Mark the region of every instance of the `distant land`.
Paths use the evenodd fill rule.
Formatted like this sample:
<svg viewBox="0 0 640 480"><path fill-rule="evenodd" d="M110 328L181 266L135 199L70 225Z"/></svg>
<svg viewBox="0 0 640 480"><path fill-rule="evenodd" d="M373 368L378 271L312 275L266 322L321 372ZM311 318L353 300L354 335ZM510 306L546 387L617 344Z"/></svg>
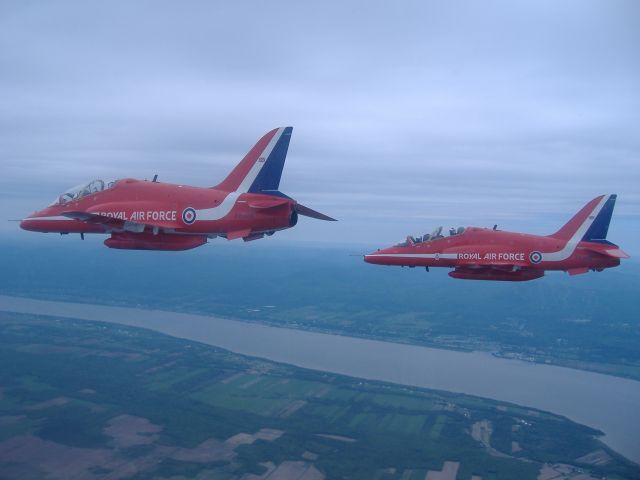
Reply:
<svg viewBox="0 0 640 480"><path fill-rule="evenodd" d="M0 293L46 299L140 307L208 314L247 321L450 349L487 351L499 356L572 367L640 380L640 319L637 312L637 296L640 289L640 263L632 259L614 269L572 277L562 273L551 273L541 279L526 283L455 281L440 271L366 265L357 255L374 249L371 244L346 247L282 243L273 239L245 244L216 240L198 250L180 253L107 250L95 236L83 242L76 238L44 235L30 237L23 242L7 240L1 243L4 269L0 275Z"/></svg>
<svg viewBox="0 0 640 480"><path fill-rule="evenodd" d="M361 479L440 479L481 480L555 478L608 479L615 480L640 478L640 468L617 455L596 439L599 432L550 413L481 398L389 384L312 371L240 355L218 348L170 337L144 329L106 323L0 312L0 451L0 478L173 479L204 478L256 480L270 478L317 480L340 478Z"/></svg>

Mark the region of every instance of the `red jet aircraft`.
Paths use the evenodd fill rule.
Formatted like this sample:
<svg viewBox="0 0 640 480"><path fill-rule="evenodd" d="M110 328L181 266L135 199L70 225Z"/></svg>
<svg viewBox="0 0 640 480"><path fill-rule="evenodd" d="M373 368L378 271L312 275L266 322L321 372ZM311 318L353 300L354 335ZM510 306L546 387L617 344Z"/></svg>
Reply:
<svg viewBox="0 0 640 480"><path fill-rule="evenodd" d="M621 258L630 258L618 246L606 240L608 229L617 195L603 195L592 200L558 231L550 236L541 236L474 227L450 229L448 237L442 234L442 227L437 228L430 234L415 238L410 236L401 244L365 255L364 259L367 263L416 267L444 267L455 268L448 275L454 278L480 280L525 281L543 277L545 270L561 270L573 275L619 266Z"/></svg>
<svg viewBox="0 0 640 480"><path fill-rule="evenodd" d="M223 182L212 188L202 188L151 181L130 179L111 181L95 180L67 191L60 195L53 204L23 220L20 225L22 229L39 232L78 233L84 238L85 233L111 234L104 243L109 248L152 250L187 250L203 245L210 238L220 237L250 241L296 225L298 214L332 222L333 219L298 203L278 190L293 127L285 127L272 130L263 136L232 171Z"/></svg>

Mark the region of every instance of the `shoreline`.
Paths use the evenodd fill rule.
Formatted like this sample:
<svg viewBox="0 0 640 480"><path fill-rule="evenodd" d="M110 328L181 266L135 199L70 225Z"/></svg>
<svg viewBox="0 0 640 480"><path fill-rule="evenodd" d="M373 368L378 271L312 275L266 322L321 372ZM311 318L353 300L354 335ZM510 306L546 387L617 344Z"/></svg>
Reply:
<svg viewBox="0 0 640 480"><path fill-rule="evenodd" d="M52 302L74 303L74 304L120 308L129 308L147 311L158 311L215 318L254 325L264 325L269 327L306 332L368 340L399 345L407 345L463 353L484 353L500 359L518 361L538 365L554 366L584 372L596 373L602 375L640 382L640 376L630 375L597 367L617 364L605 364L584 360L540 357L533 354L501 349L499 345L494 348L485 349L451 345L441 343L412 341L410 338L390 337L372 334L359 334L353 331L334 329L309 327L296 323L282 323L271 321L267 319L253 319L246 317L230 316L198 310L175 310L157 309L150 305L139 304L135 305L112 303L92 303L67 299L61 299L56 296L44 296L32 297L15 294L6 295L0 292L0 296ZM593 365L593 369L575 365Z"/></svg>
<svg viewBox="0 0 640 480"><path fill-rule="evenodd" d="M619 377L563 367L497 358L486 352L463 352L307 331L200 315L186 314L165 311L63 302L56 302L0 295L0 310L114 323L146 328L177 337L218 346L241 354L258 357L310 369L327 371L349 376L482 397L551 412L604 432L600 440L619 454L636 463L640 462L640 454L635 446L640 442L640 434L631 427L640 423L640 414L635 407L640 401L640 382ZM554 399L544 392L555 390ZM601 405L608 405L605 412Z"/></svg>
<svg viewBox="0 0 640 480"><path fill-rule="evenodd" d="M360 339L440 350L465 353L484 353L500 359L518 361L536 365L554 366L579 371L593 373L640 382L640 376L630 375L597 367L603 365L617 365L615 364L604 364L595 362L547 357L537 358L535 354L524 353L502 349L496 344L496 348L489 348L485 349L451 345L435 342L425 342L413 341L409 338L381 336L373 334L359 334L353 331L336 329L315 328L296 323L291 324L274 322L267 319L254 319L236 316L227 316L220 314L197 310L181 310L157 309L150 305L139 304L134 306L128 304L110 303L92 303L85 301L80 301L63 299L53 296L40 296L36 297L14 294L4 294L0 291L0 296L52 302L59 302L79 304L91 306L99 306L130 309L137 309L145 311L158 311L215 318L254 325L261 325L283 329ZM593 365L593 368L584 368L575 364Z"/></svg>

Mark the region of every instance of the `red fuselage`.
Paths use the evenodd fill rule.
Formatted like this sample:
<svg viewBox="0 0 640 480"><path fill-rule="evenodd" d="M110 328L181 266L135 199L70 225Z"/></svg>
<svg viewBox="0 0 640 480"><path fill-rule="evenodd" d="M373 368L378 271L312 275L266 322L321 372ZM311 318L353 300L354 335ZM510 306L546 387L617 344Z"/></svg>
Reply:
<svg viewBox="0 0 640 480"><path fill-rule="evenodd" d="M208 238L220 236L231 240L241 238L247 242L296 225L299 215L330 221L334 219L301 205L278 190L293 127L281 127L265 133L222 182L212 189L163 183L126 179L110 182L97 179L66 191L50 206L33 214L21 222L21 228L37 232L79 233L83 237L89 233L106 233L112 236L103 243L110 248L157 250L186 250L205 244Z"/></svg>
<svg viewBox="0 0 640 480"><path fill-rule="evenodd" d="M573 275L585 273L591 270L599 271L619 265L620 259L629 257L618 246L606 240L609 225L617 196L612 194L598 196L589 202L561 228L550 236L541 236L474 227L451 229L448 235L443 235L441 226L431 234L416 238L408 237L404 243L368 254L363 259L369 263L387 265L435 267L455 268L449 275L454 278L476 280L526 281L542 277L545 270L557 270L566 271Z"/></svg>
<svg viewBox="0 0 640 480"><path fill-rule="evenodd" d="M581 241L573 245L556 238L473 227L469 227L459 234L444 236L432 240L382 249L365 256L365 261L374 264L416 267L442 267L457 268L449 274L455 278L495 280L529 280L543 276L545 270L561 270L573 273L583 273L589 270L601 270L619 265L620 258L612 257L604 253L606 245Z"/></svg>
<svg viewBox="0 0 640 480"><path fill-rule="evenodd" d="M75 233L111 233L112 237L106 244L115 248L144 248L145 244L163 245L163 238L170 242L164 245L176 247L161 249L177 250L194 247L206 243L206 239L218 236L251 239L293 226L296 222L295 200L263 194L226 192L210 188L202 188L130 179L124 179L117 182L109 189L87 195L63 204L55 204L32 214L21 222L21 227L26 230L42 232Z"/></svg>

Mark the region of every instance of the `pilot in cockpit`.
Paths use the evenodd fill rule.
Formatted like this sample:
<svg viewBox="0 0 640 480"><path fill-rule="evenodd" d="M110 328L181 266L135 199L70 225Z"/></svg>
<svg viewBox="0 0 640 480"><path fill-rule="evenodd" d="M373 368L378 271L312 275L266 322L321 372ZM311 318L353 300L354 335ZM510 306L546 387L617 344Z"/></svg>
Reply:
<svg viewBox="0 0 640 480"><path fill-rule="evenodd" d="M444 238L444 236L442 233L443 227L441 226L434 229L431 234L426 234L422 236L413 237L412 234L406 237L405 241L398 244L395 246L411 246L422 243L432 241L437 239ZM451 227L448 232L450 236L460 235L465 231L464 227L455 228Z"/></svg>
<svg viewBox="0 0 640 480"><path fill-rule="evenodd" d="M88 183L76 186L68 190L60 195L53 204L64 204L73 200L77 200L88 195L101 192L114 186L117 182L117 180L111 181L106 181L99 179L95 179Z"/></svg>

